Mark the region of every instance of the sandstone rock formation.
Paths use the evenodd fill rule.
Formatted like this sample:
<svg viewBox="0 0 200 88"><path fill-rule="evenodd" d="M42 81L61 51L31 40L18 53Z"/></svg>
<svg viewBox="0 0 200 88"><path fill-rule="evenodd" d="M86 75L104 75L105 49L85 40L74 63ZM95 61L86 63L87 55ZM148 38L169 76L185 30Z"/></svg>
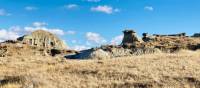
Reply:
<svg viewBox="0 0 200 88"><path fill-rule="evenodd" d="M66 58L75 59L103 59L110 58L110 56L109 52L107 52L99 48L97 49L92 48L92 49L85 50L81 51L78 53L71 55L67 55Z"/></svg>
<svg viewBox="0 0 200 88"><path fill-rule="evenodd" d="M196 50L199 49L198 46L200 43L200 38L190 37L184 35L183 37L183 33L180 37L179 33L177 36L156 36L154 41L147 42L141 43L141 47L154 47L166 52L172 52L182 49Z"/></svg>
<svg viewBox="0 0 200 88"><path fill-rule="evenodd" d="M124 32L123 30L124 36L124 37L122 41L122 46L130 48L131 47L137 47L137 44L143 42L137 35L135 31L131 30L125 30Z"/></svg>
<svg viewBox="0 0 200 88"><path fill-rule="evenodd" d="M61 49L65 49L66 47L64 43L63 44L63 40L62 42L58 37L51 33L43 30L38 30L33 32L29 35L25 35L17 39L17 40L22 42L23 43L34 46L46 48L52 48Z"/></svg>
<svg viewBox="0 0 200 88"><path fill-rule="evenodd" d="M9 40L9 41L4 42L0 43L0 57L21 56L49 56L64 57L65 55L77 53L78 52L74 50L70 50L62 49L64 50L57 49L45 48L43 47L31 46L27 44L24 44L20 42L14 41Z"/></svg>
<svg viewBox="0 0 200 88"><path fill-rule="evenodd" d="M164 52L170 52L168 53L174 52L178 50L184 49L195 50L200 49L200 38L198 37L189 37L184 34L184 33L169 35L163 35L151 36L146 33L143 33L143 40L140 39L133 30L127 30L123 31L124 33L124 37L122 42L121 45L106 45L99 47L81 51L79 52L71 50L65 50L65 46L61 40L60 40L54 35L48 32L41 30L39 30L34 32L29 35L26 35L22 37L18 38L18 41L9 40L2 43L0 43L0 57L18 55L28 55L57 56L62 56L60 57L66 56L66 58L77 59L90 59L94 58L99 59L112 58L128 56L137 55L148 54Z"/></svg>
<svg viewBox="0 0 200 88"><path fill-rule="evenodd" d="M183 49L195 50L200 49L200 38L189 37L184 33L175 34L163 35L158 34L153 36L148 35L147 33L143 33L143 42L138 36L137 38L136 32L135 32L132 30L125 30L124 33L124 37L122 42L121 45L105 45L97 48L86 50L84 50L78 53L71 55L66 56L66 58L79 59L83 59L96 58L100 59L105 58L111 58L128 56L137 55L148 54L159 53L163 52L170 53Z"/></svg>
<svg viewBox="0 0 200 88"><path fill-rule="evenodd" d="M142 40L145 42L148 42L155 41L155 37L157 36L151 36L147 34L149 33L144 33L142 34L143 36Z"/></svg>
<svg viewBox="0 0 200 88"><path fill-rule="evenodd" d="M166 35L158 34L152 34L155 36L163 36L161 37L166 36L172 36L177 37L186 36L186 33L179 33L177 34L170 34Z"/></svg>
<svg viewBox="0 0 200 88"><path fill-rule="evenodd" d="M94 51L89 55L89 58L104 59L106 59L111 58L110 53L105 51L101 49L98 49Z"/></svg>
<svg viewBox="0 0 200 88"><path fill-rule="evenodd" d="M155 48L124 48L120 46L109 45L105 45L97 48L94 48L86 50L81 51L78 53L71 55L67 55L66 58L71 59L109 59L119 57L129 56L138 55L149 54L158 53L162 52L159 49Z"/></svg>

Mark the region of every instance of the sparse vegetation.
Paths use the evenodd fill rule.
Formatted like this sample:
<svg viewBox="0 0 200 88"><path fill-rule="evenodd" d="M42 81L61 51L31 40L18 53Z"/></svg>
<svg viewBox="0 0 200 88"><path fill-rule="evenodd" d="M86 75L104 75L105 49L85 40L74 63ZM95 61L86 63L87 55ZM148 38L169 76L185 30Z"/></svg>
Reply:
<svg viewBox="0 0 200 88"><path fill-rule="evenodd" d="M200 82L200 51L191 51L181 50L181 51L171 54L164 53L144 55L139 56L123 57L116 58L110 59L99 60L95 59L91 60L67 60L63 58L58 57L42 56L27 56L23 55L19 56L15 56L1 57L0 60L0 70L1 68L0 77L0 88L19 88L23 87L28 88L98 88L132 88L191 88L200 88Z"/></svg>
<svg viewBox="0 0 200 88"><path fill-rule="evenodd" d="M169 36L165 37L158 37L151 41L139 43L133 41L126 43L125 41L125 46L128 45L126 48L120 45L115 46L111 45L102 46L98 48L94 48L78 52L73 50L67 50L51 49L43 47L21 43L17 41L8 41L0 44L0 88L200 88L200 61L199 38L184 37L182 36L174 37ZM83 57L87 57L83 59L79 58L75 58L68 59L67 55L74 57L78 56ZM133 36L134 40L136 38ZM166 52L169 50L171 52Z"/></svg>

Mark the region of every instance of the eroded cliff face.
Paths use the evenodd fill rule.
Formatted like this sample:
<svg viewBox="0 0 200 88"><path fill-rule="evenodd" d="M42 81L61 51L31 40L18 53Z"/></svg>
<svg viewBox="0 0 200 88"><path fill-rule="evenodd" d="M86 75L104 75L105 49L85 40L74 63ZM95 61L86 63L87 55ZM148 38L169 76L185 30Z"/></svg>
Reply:
<svg viewBox="0 0 200 88"><path fill-rule="evenodd" d="M41 47L34 46L27 44L22 43L18 41L13 41L15 40L11 41L12 40L8 41L7 41L0 43L0 57L16 57L31 56L29 57L34 56L36 56L41 57L39 56L50 57L54 56L58 57L62 57L61 58L65 56L65 55L77 53L76 52L75 50L60 49L56 49Z"/></svg>
<svg viewBox="0 0 200 88"><path fill-rule="evenodd" d="M29 35L26 35L22 37L18 38L18 40L23 42L24 43L34 46L42 47L47 48L52 48L61 49L65 49L67 48L65 44L55 35L49 32L42 30L38 30L33 32Z"/></svg>

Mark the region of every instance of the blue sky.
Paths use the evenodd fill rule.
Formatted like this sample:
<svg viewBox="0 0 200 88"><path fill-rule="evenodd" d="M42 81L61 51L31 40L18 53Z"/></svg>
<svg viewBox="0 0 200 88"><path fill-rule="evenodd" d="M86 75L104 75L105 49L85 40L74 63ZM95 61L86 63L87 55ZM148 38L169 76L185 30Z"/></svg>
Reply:
<svg viewBox="0 0 200 88"><path fill-rule="evenodd" d="M138 32L140 36L143 32L147 32L151 34L156 33L168 34L169 33L185 32L191 36L194 32L199 32L200 26L200 0L0 0L0 41L8 39L12 39L39 28L52 32L56 34L67 43L68 46L74 49L79 49L97 46L103 44L119 43L122 37L122 30L127 29L133 29Z"/></svg>

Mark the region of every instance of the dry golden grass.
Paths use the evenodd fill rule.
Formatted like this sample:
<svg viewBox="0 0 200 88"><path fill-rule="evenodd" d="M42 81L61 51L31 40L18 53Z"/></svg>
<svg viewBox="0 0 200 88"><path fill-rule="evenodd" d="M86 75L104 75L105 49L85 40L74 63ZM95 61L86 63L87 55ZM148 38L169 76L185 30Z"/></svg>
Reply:
<svg viewBox="0 0 200 88"><path fill-rule="evenodd" d="M200 88L200 51L187 51L183 50L173 54L168 54L164 53L145 55L139 56L125 57L112 59L98 60L67 60L63 58L56 57L30 56L23 55L21 56L15 56L0 58L0 88Z"/></svg>

